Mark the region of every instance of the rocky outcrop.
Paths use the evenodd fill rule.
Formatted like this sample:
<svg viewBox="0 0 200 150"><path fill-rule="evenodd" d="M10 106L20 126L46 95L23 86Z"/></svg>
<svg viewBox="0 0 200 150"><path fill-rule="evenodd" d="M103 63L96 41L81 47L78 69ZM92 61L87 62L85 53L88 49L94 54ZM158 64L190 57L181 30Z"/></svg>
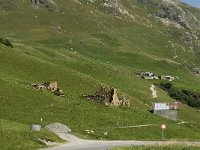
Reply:
<svg viewBox="0 0 200 150"><path fill-rule="evenodd" d="M31 0L31 3L35 5L42 4L47 4L48 2L48 0Z"/></svg>
<svg viewBox="0 0 200 150"><path fill-rule="evenodd" d="M127 9L125 8L127 7L124 7L121 1L122 0L102 0L103 4L102 2L102 6L106 9L106 13L111 14L114 16L118 16L118 14L126 15L127 16L131 18L134 18L133 15L131 15Z"/></svg>
<svg viewBox="0 0 200 150"><path fill-rule="evenodd" d="M105 7L109 7L116 8L122 7L121 1L119 0L103 0L103 4Z"/></svg>
<svg viewBox="0 0 200 150"><path fill-rule="evenodd" d="M0 44L2 44L9 47L13 48L13 44L11 43L9 39L3 38L0 37Z"/></svg>
<svg viewBox="0 0 200 150"><path fill-rule="evenodd" d="M191 23L189 19L189 14L183 9L181 4L180 2L176 2L171 0L163 0L161 4L160 2L159 8L159 12L158 10L154 15L158 18L161 18L169 21L173 23L177 24L177 27L182 27L182 28L187 30L188 31L194 30L192 28L192 27Z"/></svg>
<svg viewBox="0 0 200 150"><path fill-rule="evenodd" d="M161 19L163 19L175 24L176 26L185 30L185 33L181 38L184 42L189 44L192 45L193 49L199 49L200 47L199 39L197 30L194 28L194 24L200 24L200 22L197 20L193 20L194 16L191 16L191 12L190 14L189 10L184 10L182 4L179 2L168 0L163 0L161 4L161 8L157 13L156 11L155 16Z"/></svg>
<svg viewBox="0 0 200 150"><path fill-rule="evenodd" d="M42 6L43 6L48 9L49 12L58 12L58 8L56 6L54 1L52 0L30 0L31 4L35 6L39 6L37 7Z"/></svg>
<svg viewBox="0 0 200 150"><path fill-rule="evenodd" d="M142 3L150 5L157 8L158 11L154 13L154 16L161 21L166 25L171 25L186 31L184 33L182 32L180 37L184 43L191 45L192 49L197 50L200 48L200 39L199 35L200 27L200 21L195 17L194 13L180 2L179 1L167 0L156 1L150 0L141 0ZM196 14L200 14L200 13L196 13Z"/></svg>
<svg viewBox="0 0 200 150"><path fill-rule="evenodd" d="M184 14L182 10L183 9L178 9L178 8L172 5L171 6L167 5L163 5L160 11L156 12L155 15L157 17L170 20L171 21L173 21L178 24L182 27L188 30L192 30L191 29L190 25L186 22L185 16L184 18L183 14Z"/></svg>

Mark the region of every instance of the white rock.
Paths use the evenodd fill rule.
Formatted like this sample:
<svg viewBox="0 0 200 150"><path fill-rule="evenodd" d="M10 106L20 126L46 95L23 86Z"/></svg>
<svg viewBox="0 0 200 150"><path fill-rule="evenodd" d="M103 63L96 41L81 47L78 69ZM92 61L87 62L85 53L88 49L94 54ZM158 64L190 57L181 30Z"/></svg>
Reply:
<svg viewBox="0 0 200 150"><path fill-rule="evenodd" d="M71 129L65 125L64 125L60 123L52 123L54 124L46 125L48 126L44 127L50 131L54 132L55 133L66 133L71 132Z"/></svg>

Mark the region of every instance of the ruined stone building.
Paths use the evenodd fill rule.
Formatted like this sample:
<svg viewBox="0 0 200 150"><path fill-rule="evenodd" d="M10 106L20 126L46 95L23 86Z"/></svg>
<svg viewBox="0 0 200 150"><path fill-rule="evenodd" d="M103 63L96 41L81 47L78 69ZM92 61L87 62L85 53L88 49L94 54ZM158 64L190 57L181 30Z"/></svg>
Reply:
<svg viewBox="0 0 200 150"><path fill-rule="evenodd" d="M58 89L57 82L55 81L51 82L46 82L47 91L48 90L53 92L56 91Z"/></svg>
<svg viewBox="0 0 200 150"><path fill-rule="evenodd" d="M59 89L56 81L52 81L54 82L48 82L36 84L32 84L33 88L37 89L38 90L46 90L51 92L55 94L54 95L60 96L64 96L63 92L61 92L63 91Z"/></svg>
<svg viewBox="0 0 200 150"><path fill-rule="evenodd" d="M126 100L125 96L123 96L120 98L118 98L117 91L115 88L110 88L109 90L104 87L100 87L100 89L93 95L85 95L83 96L87 98L87 99L96 101L102 103L106 105L117 106L130 106L130 104L129 100Z"/></svg>
<svg viewBox="0 0 200 150"><path fill-rule="evenodd" d="M33 87L37 89L38 90L48 90L52 92L56 91L58 89L57 82L55 81L51 82L47 82L40 84L33 84Z"/></svg>

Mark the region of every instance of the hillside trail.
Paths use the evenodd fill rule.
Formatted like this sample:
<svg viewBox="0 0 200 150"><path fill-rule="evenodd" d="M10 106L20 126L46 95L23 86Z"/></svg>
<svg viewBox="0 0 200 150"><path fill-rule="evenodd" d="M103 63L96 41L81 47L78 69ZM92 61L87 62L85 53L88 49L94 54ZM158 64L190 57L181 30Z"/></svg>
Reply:
<svg viewBox="0 0 200 150"><path fill-rule="evenodd" d="M157 98L157 91L155 90L155 86L152 84L150 88L150 89L152 92L152 98Z"/></svg>

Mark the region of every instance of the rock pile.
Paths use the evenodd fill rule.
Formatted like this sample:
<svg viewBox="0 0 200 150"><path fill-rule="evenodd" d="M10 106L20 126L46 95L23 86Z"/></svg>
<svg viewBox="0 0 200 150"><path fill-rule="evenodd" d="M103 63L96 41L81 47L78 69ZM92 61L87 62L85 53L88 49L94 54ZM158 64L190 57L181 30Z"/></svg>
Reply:
<svg viewBox="0 0 200 150"><path fill-rule="evenodd" d="M100 89L93 95L83 95L83 97L87 98L89 100L93 100L106 105L115 106L130 106L130 104L129 100L126 99L123 95L119 98L118 99L117 90L111 87L112 88L108 89L104 87L100 87Z"/></svg>
<svg viewBox="0 0 200 150"><path fill-rule="evenodd" d="M53 1L47 0L31 0L31 3L35 5L46 4L51 3L55 3Z"/></svg>

